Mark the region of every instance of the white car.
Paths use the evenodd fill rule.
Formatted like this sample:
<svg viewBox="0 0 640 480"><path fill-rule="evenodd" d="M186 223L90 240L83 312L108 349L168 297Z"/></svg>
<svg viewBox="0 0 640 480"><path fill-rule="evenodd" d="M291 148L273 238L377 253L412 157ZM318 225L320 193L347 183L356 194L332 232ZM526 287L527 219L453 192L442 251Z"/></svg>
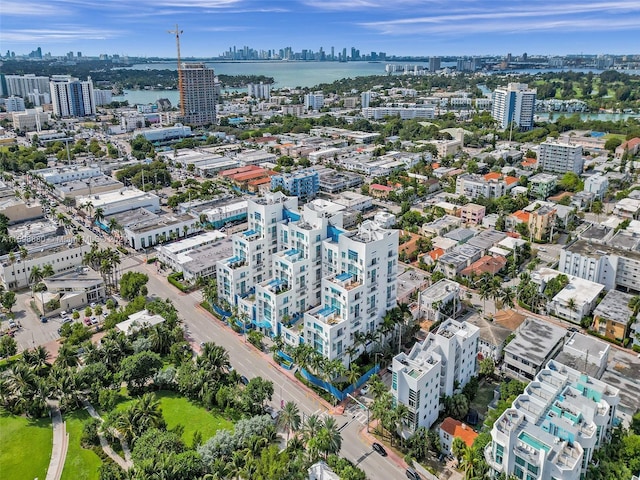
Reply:
<svg viewBox="0 0 640 480"><path fill-rule="evenodd" d="M370 390L370 386L369 384L365 384L361 389L360 391L362 395L366 395Z"/></svg>

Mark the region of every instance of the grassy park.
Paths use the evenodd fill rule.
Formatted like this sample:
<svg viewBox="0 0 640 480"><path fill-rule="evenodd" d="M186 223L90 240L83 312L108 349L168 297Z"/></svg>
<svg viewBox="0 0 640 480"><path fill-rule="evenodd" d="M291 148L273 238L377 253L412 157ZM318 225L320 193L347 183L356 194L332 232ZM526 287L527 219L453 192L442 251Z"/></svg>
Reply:
<svg viewBox="0 0 640 480"><path fill-rule="evenodd" d="M199 431L205 441L216 433L217 429L233 429L233 422L214 412L209 411L177 393L169 391L160 391L155 393L160 402L163 416L167 424L167 429L171 429L179 425L183 425L184 429L182 437L183 441L188 445L192 444L193 436L194 432ZM129 406L134 400L128 400L118 405L117 409L122 410Z"/></svg>
<svg viewBox="0 0 640 480"><path fill-rule="evenodd" d="M52 446L52 429L51 420L47 418L32 420L25 417L10 415L3 412L0 416L0 477L8 479L19 479L31 480L35 478L45 479L50 459Z"/></svg>
<svg viewBox="0 0 640 480"><path fill-rule="evenodd" d="M61 480L98 480L99 476L98 469L102 462L99 456L92 450L83 448L80 443L83 429L83 424L91 417L85 410L79 410L64 416L66 424L66 430L69 436L69 442L68 449Z"/></svg>

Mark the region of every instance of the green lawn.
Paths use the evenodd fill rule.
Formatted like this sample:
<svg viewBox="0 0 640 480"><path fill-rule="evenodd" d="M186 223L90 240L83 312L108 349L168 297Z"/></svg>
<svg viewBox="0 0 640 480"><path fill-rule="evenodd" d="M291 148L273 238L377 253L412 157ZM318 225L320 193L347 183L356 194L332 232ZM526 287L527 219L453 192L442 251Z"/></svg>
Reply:
<svg viewBox="0 0 640 480"><path fill-rule="evenodd" d="M69 442L67 454L61 479L64 480L99 480L98 469L102 463L100 458L94 451L81 447L80 442L84 423L91 417L85 410L80 410L64 416L66 424L66 430L69 436Z"/></svg>
<svg viewBox="0 0 640 480"><path fill-rule="evenodd" d="M187 445L191 445L194 433L197 429L202 435L203 440L205 441L214 435L219 429L232 429L234 425L232 421L214 412L210 412L175 392L167 391L160 391L154 393L160 400L163 416L167 424L167 428L171 429L180 424L184 426L183 440ZM117 404L116 410L123 410L134 401L132 400Z"/></svg>
<svg viewBox="0 0 640 480"><path fill-rule="evenodd" d="M36 478L45 479L50 459L52 446L52 429L51 420L47 418L36 420L31 420L24 417L9 415L3 412L0 415L0 477L5 479L26 480L32 480Z"/></svg>
<svg viewBox="0 0 640 480"><path fill-rule="evenodd" d="M494 390L499 384L496 382L487 383L486 381L482 381L478 389L476 397L474 399L471 403L471 408L475 409L479 414L481 418L485 417L488 410L488 406L493 400L493 395Z"/></svg>

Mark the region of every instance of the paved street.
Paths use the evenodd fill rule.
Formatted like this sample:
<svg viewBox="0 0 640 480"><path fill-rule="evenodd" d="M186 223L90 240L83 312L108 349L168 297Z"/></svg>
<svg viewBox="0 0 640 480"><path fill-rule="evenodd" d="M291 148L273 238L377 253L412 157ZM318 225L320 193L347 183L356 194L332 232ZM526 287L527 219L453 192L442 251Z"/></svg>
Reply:
<svg viewBox="0 0 640 480"><path fill-rule="evenodd" d="M199 291L184 295L168 283L165 277L157 274L155 265L146 265L139 257L129 257L122 262L123 272L131 269L149 274L149 293L161 298L171 298L185 324L188 338L197 347L201 342L212 341L226 348L232 364L237 371L248 378L259 376L273 382L274 386L273 407L279 409L281 402L295 401L304 417L314 414L328 415L330 406L292 379L292 373L288 374L274 365L268 354L262 354L245 342L243 337L220 322L212 318L210 314L199 307L202 297ZM384 480L404 477L404 469L398 466L388 457L384 458L374 452L369 444L360 437L359 432L366 426L366 412L353 413L349 411L335 417L339 426L343 427L342 433L343 439L342 455L358 464L372 480Z"/></svg>

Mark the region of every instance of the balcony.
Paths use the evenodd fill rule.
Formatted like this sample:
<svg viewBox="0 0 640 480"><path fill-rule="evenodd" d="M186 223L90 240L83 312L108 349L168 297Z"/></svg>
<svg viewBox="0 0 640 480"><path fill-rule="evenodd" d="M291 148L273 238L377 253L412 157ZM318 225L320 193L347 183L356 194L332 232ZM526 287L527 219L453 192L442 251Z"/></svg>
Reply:
<svg viewBox="0 0 640 480"><path fill-rule="evenodd" d="M331 278L329 278L329 281L335 284L340 287L345 289L348 291L353 289L361 285L361 284L353 274L349 273L342 273L338 274Z"/></svg>
<svg viewBox="0 0 640 480"><path fill-rule="evenodd" d="M310 311L309 314L319 321L326 324L330 325L334 325L339 323L344 320L340 315L338 310L334 307L328 306L322 307L322 306Z"/></svg>
<svg viewBox="0 0 640 480"><path fill-rule="evenodd" d="M227 260L226 263L229 268L234 269L245 267L247 264L246 259L236 256L234 256Z"/></svg>
<svg viewBox="0 0 640 480"><path fill-rule="evenodd" d="M269 281L263 286L269 291L277 295L282 294L290 290L290 288L286 280L276 278Z"/></svg>
<svg viewBox="0 0 640 480"><path fill-rule="evenodd" d="M244 239L251 241L249 240L253 240L260 237L258 236L260 236L258 232L254 230L248 230L242 233Z"/></svg>
<svg viewBox="0 0 640 480"><path fill-rule="evenodd" d="M494 459L492 455L492 444L490 443L485 446L484 451L484 456L485 460L489 466L490 467L498 472L502 472L503 468L503 466L501 463L497 463Z"/></svg>

